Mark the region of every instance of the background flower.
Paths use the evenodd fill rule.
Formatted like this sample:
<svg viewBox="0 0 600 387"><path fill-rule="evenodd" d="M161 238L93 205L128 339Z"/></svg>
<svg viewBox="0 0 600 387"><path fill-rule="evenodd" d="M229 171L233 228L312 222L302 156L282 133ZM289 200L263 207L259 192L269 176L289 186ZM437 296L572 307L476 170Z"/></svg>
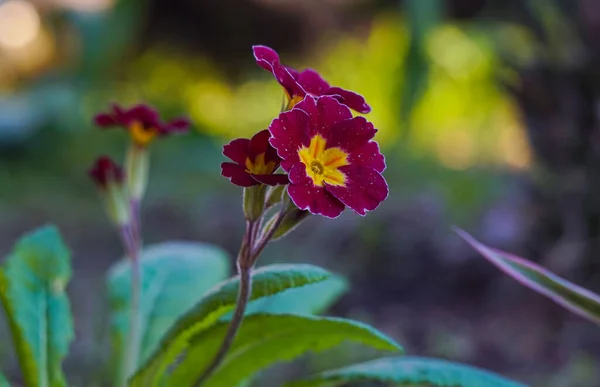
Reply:
<svg viewBox="0 0 600 387"><path fill-rule="evenodd" d="M141 104L133 106L129 109L125 109L117 104L113 104L110 112L97 114L93 122L100 127L105 128L120 126L129 131L132 139L135 144L141 146L147 146L157 135L167 135L175 133L179 133L187 131L190 122L185 118L177 118L167 122L162 121L157 111L150 106Z"/></svg>

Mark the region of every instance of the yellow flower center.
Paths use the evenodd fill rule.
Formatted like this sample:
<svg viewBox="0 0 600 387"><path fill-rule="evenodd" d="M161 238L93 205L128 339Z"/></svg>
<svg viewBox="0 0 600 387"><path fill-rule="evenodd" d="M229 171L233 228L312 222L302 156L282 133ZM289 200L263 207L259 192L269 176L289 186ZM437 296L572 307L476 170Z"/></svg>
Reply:
<svg viewBox="0 0 600 387"><path fill-rule="evenodd" d="M307 175L311 178L314 184L321 187L325 183L335 186L344 186L346 181L346 175L338 168L349 164L347 157L349 155L340 148L336 147L325 149L327 140L320 135L316 135L311 140L309 147L302 147L298 152L300 159L305 166Z"/></svg>
<svg viewBox="0 0 600 387"><path fill-rule="evenodd" d="M292 109L293 107L304 99L304 96L297 95L293 96L290 95L286 89L285 91L285 100L287 101L287 105L284 100L284 105L283 103L284 109L281 111L287 111Z"/></svg>
<svg viewBox="0 0 600 387"><path fill-rule="evenodd" d="M142 122L136 121L131 124L129 129L132 140L135 144L141 147L147 146L156 136L158 132L156 128L150 127L146 127Z"/></svg>
<svg viewBox="0 0 600 387"><path fill-rule="evenodd" d="M294 96L293 98L289 99L289 100L287 108L289 110L291 110L293 107L304 99L304 96Z"/></svg>
<svg viewBox="0 0 600 387"><path fill-rule="evenodd" d="M274 171L276 163L272 161L265 163L265 153L261 153L256 157L254 161L250 160L250 158L247 158L245 163L246 171L252 174L259 175L264 175L272 173Z"/></svg>

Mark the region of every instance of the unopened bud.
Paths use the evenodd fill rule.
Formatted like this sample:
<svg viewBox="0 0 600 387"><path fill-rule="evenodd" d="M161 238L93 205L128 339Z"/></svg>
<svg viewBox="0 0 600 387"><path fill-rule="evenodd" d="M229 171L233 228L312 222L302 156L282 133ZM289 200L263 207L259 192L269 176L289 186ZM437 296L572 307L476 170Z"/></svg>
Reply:
<svg viewBox="0 0 600 387"><path fill-rule="evenodd" d="M129 149L127 155L125 167L126 168L127 186L131 199L135 201L140 202L145 193L148 179L149 163L149 157L147 149L143 147L132 145Z"/></svg>
<svg viewBox="0 0 600 387"><path fill-rule="evenodd" d="M122 226L129 223L131 214L130 214L127 196L124 190L123 182L124 178L123 172L120 166L107 156L98 158L94 166L89 172L90 177L93 179L99 189L106 208L107 213L112 222L118 226Z"/></svg>
<svg viewBox="0 0 600 387"><path fill-rule="evenodd" d="M278 228L275 231L271 239L272 240L276 240L281 238L285 236L295 229L300 223L310 215L310 212L306 210L302 210L295 208L286 213Z"/></svg>
<svg viewBox="0 0 600 387"><path fill-rule="evenodd" d="M287 187L284 185L277 185L275 186L270 186L266 196L266 201L265 208L267 209L281 202L283 198L285 188Z"/></svg>
<svg viewBox="0 0 600 387"><path fill-rule="evenodd" d="M244 214L247 220L253 221L259 219L262 215L264 211L265 207L265 185L257 185L253 186L244 188L243 197L243 206Z"/></svg>

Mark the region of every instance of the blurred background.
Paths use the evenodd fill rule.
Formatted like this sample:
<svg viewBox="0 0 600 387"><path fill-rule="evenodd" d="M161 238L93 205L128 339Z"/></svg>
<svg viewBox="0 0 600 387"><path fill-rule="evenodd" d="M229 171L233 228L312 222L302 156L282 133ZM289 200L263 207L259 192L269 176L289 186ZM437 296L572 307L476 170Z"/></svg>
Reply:
<svg viewBox="0 0 600 387"><path fill-rule="evenodd" d="M600 385L600 330L501 274L450 231L452 225L463 227L488 244L527 257L586 287L600 292L600 3L595 0L51 0L0 0L0 252L4 256L21 233L45 223L56 222L73 251L74 279L69 287L78 335L66 364L72 385L94 385L108 350L104 271L122 255L118 237L107 220L86 170L100 153L122 160L128 139L122 130L99 131L91 125L93 115L115 101L128 104L144 101L155 105L167 118L186 113L193 121L193 133L153 145L151 182L143 211L146 244L173 239L200 240L218 244L235 254L242 234L241 190L220 177L221 145L233 137L248 136L266 127L282 106L283 91L270 75L254 64L250 46L263 43L277 49L287 65L316 68L332 84L362 93L374 110L367 116L379 130L377 137L388 159L389 199L375 212L362 219L349 212L336 221L313 217L287 238L268 247L262 262L312 262L347 275L353 287L330 312L371 323L399 340L411 354L447 358L483 367L540 387L595 387ZM335 355L273 370L270 380L366 355L345 349ZM0 321L0 364L12 377L19 378L4 323Z"/></svg>

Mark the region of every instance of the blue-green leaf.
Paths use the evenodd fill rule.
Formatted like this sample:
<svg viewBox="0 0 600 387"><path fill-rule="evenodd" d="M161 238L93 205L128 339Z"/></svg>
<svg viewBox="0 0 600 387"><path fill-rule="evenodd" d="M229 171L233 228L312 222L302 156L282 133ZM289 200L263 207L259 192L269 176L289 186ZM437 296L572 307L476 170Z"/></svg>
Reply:
<svg viewBox="0 0 600 387"><path fill-rule="evenodd" d="M131 385L143 387L159 385L161 377L165 372L166 368L190 345L190 340L197 334L213 325L235 306L239 284L239 275L216 286L205 294L204 298L178 320L163 337L157 349L131 380ZM332 276L328 271L312 265L299 264L297 265L270 265L256 270L252 276L252 291L250 297L251 301L283 292L289 289L323 281Z"/></svg>
<svg viewBox="0 0 600 387"><path fill-rule="evenodd" d="M367 381L377 381L397 386L460 387L525 387L525 385L486 371L470 366L443 360L414 357L396 357L392 358L383 358L320 373L301 381L290 383L285 387L300 387L335 386Z"/></svg>
<svg viewBox="0 0 600 387"><path fill-rule="evenodd" d="M0 371L0 387L10 387L10 385L8 381L2 373Z"/></svg>
<svg viewBox="0 0 600 387"><path fill-rule="evenodd" d="M66 381L62 371L62 363L74 335L69 301L65 292L65 288L71 276L70 253L62 240L58 230L53 226L45 226L21 238L0 270L0 300L7 316L11 333L26 385L30 387L43 387L66 386Z"/></svg>
<svg viewBox="0 0 600 387"><path fill-rule="evenodd" d="M455 229L458 234L489 261L510 276L522 284L547 297L570 311L600 325L600 296L588 290L570 282L556 275L544 268L534 263L506 252L489 247L479 242L463 230Z"/></svg>
<svg viewBox="0 0 600 387"><path fill-rule="evenodd" d="M203 387L234 386L261 370L279 362L291 360L309 351L319 352L336 346L345 341L356 342L381 350L401 352L401 347L391 339L370 326L355 321L337 318L291 315L278 315L258 314L246 317L232 347L218 369L203 383ZM217 351L225 335L228 326L228 322L222 322L195 336L184 358L167 382L167 386L191 386L210 362Z"/></svg>
<svg viewBox="0 0 600 387"><path fill-rule="evenodd" d="M229 271L228 254L221 249L208 244L192 242L168 242L146 247L141 256L142 290L140 306L141 315L140 327L143 334L140 341L140 362L145 361L156 348L162 336L175 321L179 317L201 299L204 293L217 283L227 278ZM107 274L108 289L111 308L111 333L113 344L113 376L120 380L119 375L123 371L120 367L128 333L131 278L131 268L129 260L122 260L114 265Z"/></svg>

